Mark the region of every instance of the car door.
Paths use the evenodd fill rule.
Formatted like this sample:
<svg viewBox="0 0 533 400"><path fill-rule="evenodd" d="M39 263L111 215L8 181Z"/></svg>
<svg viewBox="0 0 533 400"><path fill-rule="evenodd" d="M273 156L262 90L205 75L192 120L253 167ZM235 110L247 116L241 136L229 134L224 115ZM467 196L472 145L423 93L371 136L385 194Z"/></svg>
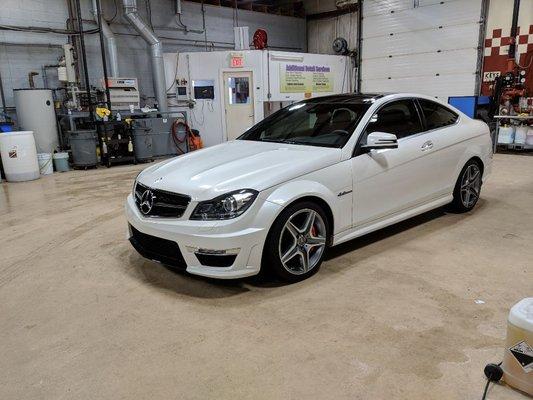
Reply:
<svg viewBox="0 0 533 400"><path fill-rule="evenodd" d="M424 119L427 139L433 144L432 152L438 164L435 171L432 182L433 190L438 193L452 193L457 177L457 171L460 163L466 150L468 144L467 139L470 133L466 131L456 123L460 117L456 112L443 105L433 101L425 99L417 99L423 119Z"/></svg>
<svg viewBox="0 0 533 400"><path fill-rule="evenodd" d="M353 198L353 216L354 226L359 228L375 223L406 211L431 199L432 195L431 182L434 178L435 168L435 161L431 156L433 149L431 143L423 132L423 123L417 105L413 99L403 99L391 101L382 106L371 118L360 138L354 152L352 160L354 193ZM385 132L397 135L399 148L364 151L361 146L366 144L366 136L372 132Z"/></svg>

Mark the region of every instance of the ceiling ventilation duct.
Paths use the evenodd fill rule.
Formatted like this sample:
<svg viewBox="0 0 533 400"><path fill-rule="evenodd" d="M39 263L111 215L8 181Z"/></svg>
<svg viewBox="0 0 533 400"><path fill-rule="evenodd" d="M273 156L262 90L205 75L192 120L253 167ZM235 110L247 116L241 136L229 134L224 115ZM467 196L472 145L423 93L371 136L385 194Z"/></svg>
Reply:
<svg viewBox="0 0 533 400"><path fill-rule="evenodd" d="M103 18L102 14L101 24L102 28L102 32L106 40L107 50L111 72L111 76L116 77L120 76L118 64L118 54L116 41L115 36L108 24ZM98 25L98 8L96 0L92 0L92 12L94 16L95 21Z"/></svg>
<svg viewBox="0 0 533 400"><path fill-rule="evenodd" d="M138 13L136 0L123 0L123 7L125 16L133 27L150 46L154 86L155 96L159 107L159 111L164 112L168 111L166 95L166 86L162 42L149 27L140 17Z"/></svg>

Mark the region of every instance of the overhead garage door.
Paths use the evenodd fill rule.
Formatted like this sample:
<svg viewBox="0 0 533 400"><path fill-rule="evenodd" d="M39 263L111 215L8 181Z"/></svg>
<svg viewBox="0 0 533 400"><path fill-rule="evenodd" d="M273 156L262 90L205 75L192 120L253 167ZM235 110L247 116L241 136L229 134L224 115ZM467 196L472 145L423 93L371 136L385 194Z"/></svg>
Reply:
<svg viewBox="0 0 533 400"><path fill-rule="evenodd" d="M447 1L429 0L365 0L363 4L362 79L361 86L363 92L415 92L438 97L445 101L451 96L475 95L478 64L478 49L482 9L482 0L451 0Z"/></svg>

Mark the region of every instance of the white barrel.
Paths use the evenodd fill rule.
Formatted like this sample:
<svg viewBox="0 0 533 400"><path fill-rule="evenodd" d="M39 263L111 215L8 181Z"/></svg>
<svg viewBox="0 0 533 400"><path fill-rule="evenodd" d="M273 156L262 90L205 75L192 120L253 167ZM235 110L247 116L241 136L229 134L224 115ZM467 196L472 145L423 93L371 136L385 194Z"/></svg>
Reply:
<svg viewBox="0 0 533 400"><path fill-rule="evenodd" d="M528 132L528 127L524 125L523 125L516 127L514 141L515 144L525 144Z"/></svg>
<svg viewBox="0 0 533 400"><path fill-rule="evenodd" d="M38 153L53 153L59 146L55 112L52 95L52 91L48 89L14 89L14 97L18 124L22 130L33 131Z"/></svg>
<svg viewBox="0 0 533 400"><path fill-rule="evenodd" d="M53 173L53 166L52 153L38 153L37 156L40 172L41 175L49 175Z"/></svg>
<svg viewBox="0 0 533 400"><path fill-rule="evenodd" d="M0 153L7 181L24 181L38 179L40 174L34 137L32 131L16 131L12 132L6 132L0 133Z"/></svg>
<svg viewBox="0 0 533 400"><path fill-rule="evenodd" d="M514 132L515 130L513 126L502 126L499 128L498 139L498 143L503 144L512 144L514 141Z"/></svg>

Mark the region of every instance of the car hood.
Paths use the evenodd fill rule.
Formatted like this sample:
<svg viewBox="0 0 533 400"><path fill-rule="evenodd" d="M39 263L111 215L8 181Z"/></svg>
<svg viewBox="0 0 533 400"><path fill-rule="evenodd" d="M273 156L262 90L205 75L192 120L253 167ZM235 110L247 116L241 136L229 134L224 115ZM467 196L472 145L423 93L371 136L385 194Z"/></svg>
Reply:
<svg viewBox="0 0 533 400"><path fill-rule="evenodd" d="M139 182L153 188L190 195L194 200L206 200L231 191L248 188L260 191L299 176L339 162L341 155L341 149L299 145L241 140L236 140L186 154L157 164L144 170L138 177Z"/></svg>

